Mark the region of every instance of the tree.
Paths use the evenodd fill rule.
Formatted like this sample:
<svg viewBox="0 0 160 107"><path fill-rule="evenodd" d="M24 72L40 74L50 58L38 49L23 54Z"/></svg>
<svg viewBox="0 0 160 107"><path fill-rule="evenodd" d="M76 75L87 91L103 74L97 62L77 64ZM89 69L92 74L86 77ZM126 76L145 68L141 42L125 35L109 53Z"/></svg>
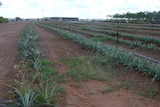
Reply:
<svg viewBox="0 0 160 107"><path fill-rule="evenodd" d="M124 16L120 14L117 14L113 15L113 18L124 18Z"/></svg>
<svg viewBox="0 0 160 107"><path fill-rule="evenodd" d="M14 18L17 20L15 21L19 21L23 20L19 17Z"/></svg>
<svg viewBox="0 0 160 107"><path fill-rule="evenodd" d="M155 18L156 22L156 23L160 23L160 11L158 11Z"/></svg>
<svg viewBox="0 0 160 107"><path fill-rule="evenodd" d="M6 18L0 17L0 23L8 23L8 19Z"/></svg>
<svg viewBox="0 0 160 107"><path fill-rule="evenodd" d="M2 5L1 1L0 3L0 7Z"/></svg>
<svg viewBox="0 0 160 107"><path fill-rule="evenodd" d="M155 11L151 12L146 11L142 12L132 13L128 12L124 14L117 14L113 15L113 18L122 18L120 19L125 18L132 20L134 20L138 22L139 21L144 22L145 21L149 23L160 23L160 11Z"/></svg>
<svg viewBox="0 0 160 107"><path fill-rule="evenodd" d="M136 14L134 13L126 12L128 13L124 14L125 18L131 19L132 17L133 19L136 18Z"/></svg>

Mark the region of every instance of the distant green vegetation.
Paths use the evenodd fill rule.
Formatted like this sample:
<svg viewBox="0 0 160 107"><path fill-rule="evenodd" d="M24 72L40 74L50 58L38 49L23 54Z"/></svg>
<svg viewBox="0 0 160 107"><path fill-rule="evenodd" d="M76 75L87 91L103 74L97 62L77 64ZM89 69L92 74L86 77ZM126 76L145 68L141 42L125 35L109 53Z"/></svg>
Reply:
<svg viewBox="0 0 160 107"><path fill-rule="evenodd" d="M118 14L118 13L114 15L113 14L113 18L117 18L121 19L126 18L135 22L140 22L138 21L144 22L142 21L147 22L151 23L149 22L156 23L160 23L160 11L154 11L152 12L146 11L142 12L140 12L134 13L129 12L122 14Z"/></svg>
<svg viewBox="0 0 160 107"><path fill-rule="evenodd" d="M14 18L17 20L15 21L19 21L23 20L19 17Z"/></svg>
<svg viewBox="0 0 160 107"><path fill-rule="evenodd" d="M0 17L0 23L8 23L8 19L6 18Z"/></svg>

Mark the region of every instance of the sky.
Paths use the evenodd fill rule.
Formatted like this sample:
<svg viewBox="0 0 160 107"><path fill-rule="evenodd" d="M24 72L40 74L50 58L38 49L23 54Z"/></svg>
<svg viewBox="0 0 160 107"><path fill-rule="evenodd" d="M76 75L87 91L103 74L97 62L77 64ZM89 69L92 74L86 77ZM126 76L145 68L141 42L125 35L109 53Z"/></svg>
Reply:
<svg viewBox="0 0 160 107"><path fill-rule="evenodd" d="M112 15L118 13L136 12L143 11L159 11L160 9L160 0L0 0L0 1L2 4L0 7L0 16L2 16L6 18L13 18L17 17L26 18L33 18L52 17L78 17L81 19L105 19L107 15Z"/></svg>

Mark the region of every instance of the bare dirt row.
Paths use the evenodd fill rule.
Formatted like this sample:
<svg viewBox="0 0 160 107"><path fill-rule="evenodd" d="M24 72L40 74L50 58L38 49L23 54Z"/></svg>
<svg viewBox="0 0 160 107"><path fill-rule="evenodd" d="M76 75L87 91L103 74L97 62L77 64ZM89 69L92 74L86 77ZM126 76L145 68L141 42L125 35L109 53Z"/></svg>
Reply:
<svg viewBox="0 0 160 107"><path fill-rule="evenodd" d="M21 36L22 36L23 31L26 24L27 23L8 23L6 24L0 24L0 100L6 98L8 91L6 86L5 85L7 81L12 80L13 80L13 73L14 75L13 67L15 63L16 65L18 58L18 41L20 37Z"/></svg>

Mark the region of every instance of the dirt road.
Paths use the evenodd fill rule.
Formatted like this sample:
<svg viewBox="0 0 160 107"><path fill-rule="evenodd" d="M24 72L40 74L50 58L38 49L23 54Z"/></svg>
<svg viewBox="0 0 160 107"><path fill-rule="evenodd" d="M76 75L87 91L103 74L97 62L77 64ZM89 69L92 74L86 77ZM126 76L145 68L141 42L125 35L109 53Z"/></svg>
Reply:
<svg viewBox="0 0 160 107"><path fill-rule="evenodd" d="M18 41L20 37L21 35L22 37L22 33L24 28L26 24L27 23L22 23L18 22L18 23L13 22L11 23L0 24L0 99L4 99L6 96L8 92L7 87L3 85L9 80L10 80L14 79L12 78L13 74L14 74L13 69L14 64L17 64L18 56Z"/></svg>
<svg viewBox="0 0 160 107"><path fill-rule="evenodd" d="M72 79L68 79L66 83L64 84L63 85L66 91L66 93L61 103L60 107L159 107L160 105L159 101L153 99L147 98L144 97L134 93L133 91L124 89L122 88L118 90L105 94L102 93L101 90L108 86L108 83L94 80L90 80L83 82L80 83L81 87L80 88L76 88L75 86L76 82ZM59 72L64 74L68 72L68 67L63 63L62 59L64 59L71 56L83 56L91 54L81 46L76 43L72 42L73 41L63 39L61 36L56 33L53 32L39 27L35 27L40 37L39 45L42 51L43 51L43 55L47 56L48 59L51 60L56 63L56 68Z"/></svg>

